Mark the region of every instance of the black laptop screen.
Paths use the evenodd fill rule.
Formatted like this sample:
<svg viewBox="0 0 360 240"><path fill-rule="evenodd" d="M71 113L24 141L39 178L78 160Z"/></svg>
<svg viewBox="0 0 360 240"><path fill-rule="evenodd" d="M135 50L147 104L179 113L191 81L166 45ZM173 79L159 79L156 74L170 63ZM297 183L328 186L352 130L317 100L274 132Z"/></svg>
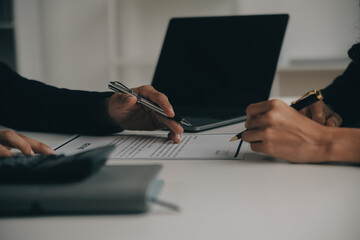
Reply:
<svg viewBox="0 0 360 240"><path fill-rule="evenodd" d="M216 17L182 18L175 18L170 21L154 76L152 85L158 90L166 94L173 106L212 107L243 107L255 102L266 100L269 96L289 15L283 15L263 15Z"/></svg>

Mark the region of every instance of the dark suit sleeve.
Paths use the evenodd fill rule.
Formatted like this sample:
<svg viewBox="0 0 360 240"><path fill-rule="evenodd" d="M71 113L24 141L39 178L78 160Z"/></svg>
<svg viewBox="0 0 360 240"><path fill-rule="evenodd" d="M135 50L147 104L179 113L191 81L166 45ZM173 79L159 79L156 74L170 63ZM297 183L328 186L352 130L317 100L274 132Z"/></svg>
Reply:
<svg viewBox="0 0 360 240"><path fill-rule="evenodd" d="M117 132L122 130L113 123L108 115L106 107L106 101L111 95L110 91L104 93L62 89L50 86L33 80L29 80L20 76L4 64L0 63L0 124L12 128L20 130L49 132L66 133L97 134L103 134Z"/></svg>
<svg viewBox="0 0 360 240"><path fill-rule="evenodd" d="M333 83L321 91L323 92L324 98L325 103L331 106L334 110L336 112L342 116L343 120L343 126L357 126L360 121L360 59L359 55L360 53L359 44L353 46L353 48L349 50L349 55L353 60L343 74L335 79Z"/></svg>

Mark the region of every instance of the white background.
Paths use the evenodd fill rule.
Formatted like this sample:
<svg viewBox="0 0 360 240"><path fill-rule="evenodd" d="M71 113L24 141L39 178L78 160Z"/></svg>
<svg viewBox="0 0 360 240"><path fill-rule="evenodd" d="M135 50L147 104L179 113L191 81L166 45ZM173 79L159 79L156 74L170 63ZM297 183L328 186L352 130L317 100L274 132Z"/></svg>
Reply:
<svg viewBox="0 0 360 240"><path fill-rule="evenodd" d="M118 5L118 39L116 49L109 49L108 0L15 0L16 29L18 64L18 70L27 77L34 78L58 86L70 88L93 90L105 90L110 77L109 68L113 64L110 60L110 52L115 52L122 57L136 58L135 64L126 64L118 68L123 81L132 83L131 86L150 83L169 18L175 16L216 15L274 13L290 13L290 20L280 61L280 66L286 66L294 60L308 61L312 59L321 60L340 60L346 58L346 51L359 37L359 17L360 13L358 0L184 0L180 1L172 0L116 0ZM146 59L145 64L137 63L139 59Z"/></svg>

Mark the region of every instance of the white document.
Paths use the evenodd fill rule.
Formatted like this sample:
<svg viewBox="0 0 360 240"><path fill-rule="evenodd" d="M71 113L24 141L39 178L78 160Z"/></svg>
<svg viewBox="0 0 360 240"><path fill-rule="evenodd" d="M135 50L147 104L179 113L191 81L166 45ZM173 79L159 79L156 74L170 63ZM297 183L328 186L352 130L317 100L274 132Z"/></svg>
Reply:
<svg viewBox="0 0 360 240"><path fill-rule="evenodd" d="M179 144L175 144L167 139L167 135L123 135L103 136L99 137L95 136L75 136L71 139L56 149L57 153L72 154L110 144L115 144L116 148L109 158L118 159L243 159L244 153L249 149L248 144L240 144L240 141L230 142L229 140L236 134L190 134L184 133Z"/></svg>

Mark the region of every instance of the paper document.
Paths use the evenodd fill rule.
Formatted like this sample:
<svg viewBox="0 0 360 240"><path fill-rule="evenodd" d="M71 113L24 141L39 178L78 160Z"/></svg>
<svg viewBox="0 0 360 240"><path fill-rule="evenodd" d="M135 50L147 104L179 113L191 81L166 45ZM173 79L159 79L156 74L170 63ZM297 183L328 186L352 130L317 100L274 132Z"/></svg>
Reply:
<svg viewBox="0 0 360 240"><path fill-rule="evenodd" d="M240 141L228 142L235 134L188 134L186 133L182 135L180 144L175 144L167 139L167 135L119 135L96 137L98 136L74 136L65 143L59 146L56 150L58 154L72 154L109 144L115 144L116 148L113 152L110 158L121 159L243 159L245 151L249 148L247 144L240 145Z"/></svg>

